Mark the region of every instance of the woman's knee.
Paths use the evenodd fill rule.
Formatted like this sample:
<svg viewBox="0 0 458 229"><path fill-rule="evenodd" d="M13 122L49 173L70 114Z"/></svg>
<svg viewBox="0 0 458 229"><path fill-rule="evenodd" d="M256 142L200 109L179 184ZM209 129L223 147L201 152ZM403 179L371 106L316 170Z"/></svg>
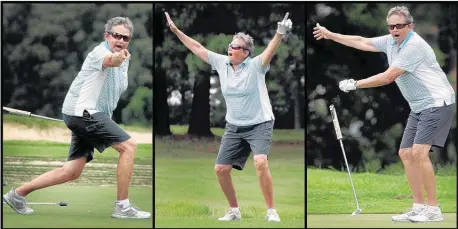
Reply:
<svg viewBox="0 0 458 229"><path fill-rule="evenodd" d="M258 170L268 169L268 159L266 155L260 154L254 156L254 165L257 171Z"/></svg>
<svg viewBox="0 0 458 229"><path fill-rule="evenodd" d="M133 156L134 156L137 149L137 145L136 141L132 138L130 138L130 139L112 147L115 149L120 153L123 154L127 154Z"/></svg>
<svg viewBox="0 0 458 229"><path fill-rule="evenodd" d="M68 181L75 180L80 177L87 161L87 156L84 156L79 158L66 162L62 168L60 168L62 172L67 179Z"/></svg>
<svg viewBox="0 0 458 229"><path fill-rule="evenodd" d="M401 148L398 153L400 157L403 162L407 162L413 160L412 150L411 146L410 148Z"/></svg>
<svg viewBox="0 0 458 229"><path fill-rule="evenodd" d="M232 165L227 165L217 164L214 169L215 173L219 176L221 175L225 175L230 174L232 167Z"/></svg>

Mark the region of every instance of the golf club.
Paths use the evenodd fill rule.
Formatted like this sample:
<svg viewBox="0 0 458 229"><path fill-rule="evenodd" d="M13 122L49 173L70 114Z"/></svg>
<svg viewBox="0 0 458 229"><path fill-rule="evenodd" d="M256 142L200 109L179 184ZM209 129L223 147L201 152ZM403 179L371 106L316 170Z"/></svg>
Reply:
<svg viewBox="0 0 458 229"><path fill-rule="evenodd" d="M332 116L333 123L335 130L338 141L339 140L341 148L344 158L347 169L348 174L350 179L354 195L356 203L356 209L352 214L352 216L358 215L362 210L359 206L359 205L355 189L350 172L348 163L346 158L346 154L344 148L342 140L342 135L339 123L337 116L337 114L335 110L334 105L331 104L329 108L331 112Z"/></svg>
<svg viewBox="0 0 458 229"><path fill-rule="evenodd" d="M63 120L51 118L39 115L31 114L33 113L21 110L6 107L2 107L3 110L8 112L8 113L16 115L32 117L49 120L63 122Z"/></svg>
<svg viewBox="0 0 458 229"><path fill-rule="evenodd" d="M44 203L34 202L30 202L26 204L31 205L54 205L63 206L67 206L69 205L65 202L53 203ZM3 203L3 204L7 204L4 200Z"/></svg>

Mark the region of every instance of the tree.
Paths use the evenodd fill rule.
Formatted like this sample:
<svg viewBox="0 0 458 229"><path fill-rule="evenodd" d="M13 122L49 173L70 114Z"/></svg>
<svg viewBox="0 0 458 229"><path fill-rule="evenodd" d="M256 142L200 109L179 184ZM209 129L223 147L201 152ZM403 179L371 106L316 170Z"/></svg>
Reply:
<svg viewBox="0 0 458 229"><path fill-rule="evenodd" d="M69 4L65 3L56 5L46 3L22 4L4 3L3 14L4 23L2 27L5 40L1 42L4 48L2 65L7 73L1 76L6 89L2 94L2 103L8 106L55 118L60 118L63 101L72 81L77 75L87 54L98 44L103 41L104 25L108 19L117 16L129 16L134 24L134 34L129 49L132 56L131 65L129 69L129 86L127 90L122 96L113 115L113 120L122 122L122 110L131 102L131 98L139 87L152 88L152 48L151 31L148 26L150 22L152 13L152 4ZM152 119L140 121L151 123ZM151 109L145 112L152 113Z"/></svg>

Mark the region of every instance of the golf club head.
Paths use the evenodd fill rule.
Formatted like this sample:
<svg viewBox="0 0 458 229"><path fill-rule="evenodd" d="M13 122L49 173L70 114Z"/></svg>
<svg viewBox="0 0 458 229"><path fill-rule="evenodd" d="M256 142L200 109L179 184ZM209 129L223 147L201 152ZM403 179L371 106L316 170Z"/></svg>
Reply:
<svg viewBox="0 0 458 229"><path fill-rule="evenodd" d="M356 209L358 210L354 210L356 211L352 213L352 216L355 216L361 213L362 211L362 209Z"/></svg>
<svg viewBox="0 0 458 229"><path fill-rule="evenodd" d="M61 202L57 205L62 206L67 206L69 205L65 202Z"/></svg>

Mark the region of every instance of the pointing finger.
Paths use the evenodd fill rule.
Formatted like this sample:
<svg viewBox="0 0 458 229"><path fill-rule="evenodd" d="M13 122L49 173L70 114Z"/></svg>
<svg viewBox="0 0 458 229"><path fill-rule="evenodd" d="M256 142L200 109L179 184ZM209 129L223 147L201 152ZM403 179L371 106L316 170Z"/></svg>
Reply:
<svg viewBox="0 0 458 229"><path fill-rule="evenodd" d="M287 12L284 17L283 21L286 21L288 19L289 13L290 12Z"/></svg>

